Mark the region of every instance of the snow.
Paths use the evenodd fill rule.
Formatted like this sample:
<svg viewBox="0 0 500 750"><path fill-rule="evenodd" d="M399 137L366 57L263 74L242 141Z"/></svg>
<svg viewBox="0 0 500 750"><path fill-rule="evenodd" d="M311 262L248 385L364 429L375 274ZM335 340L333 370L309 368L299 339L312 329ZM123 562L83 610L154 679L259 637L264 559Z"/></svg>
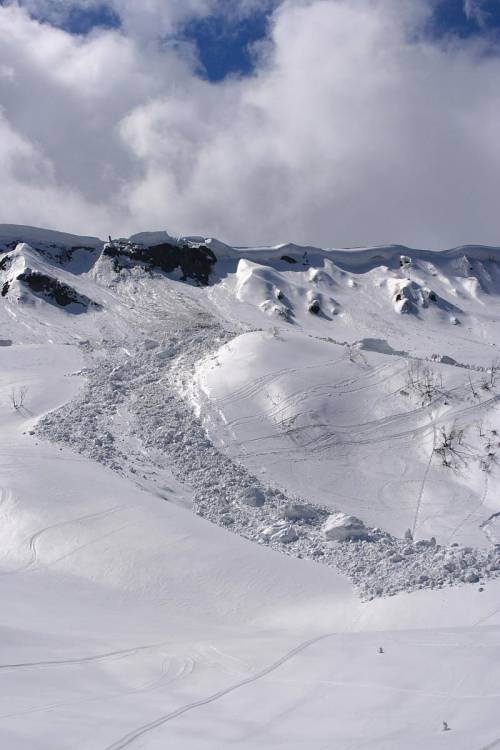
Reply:
<svg viewBox="0 0 500 750"><path fill-rule="evenodd" d="M48 245L53 244L59 246L69 247L76 246L86 246L98 248L102 245L102 241L95 237L87 236L80 236L57 231L20 225L0 224L0 244L6 244L19 243L21 242L38 245Z"/></svg>
<svg viewBox="0 0 500 750"><path fill-rule="evenodd" d="M329 515L323 526L322 531L326 539L330 541L354 541L366 537L368 532L363 522L359 519L353 516L340 512ZM397 554L397 562L403 561L402 557ZM394 561L395 555L390 559Z"/></svg>
<svg viewBox="0 0 500 750"><path fill-rule="evenodd" d="M0 581L2 604L0 746L15 750L162 748L166 746L214 750L236 744L243 748L367 747L385 750L452 747L461 750L482 750L500 743L497 715L500 645L498 410L499 390L494 363L499 337L500 266L495 248L463 248L439 254L394 247L335 252L287 246L241 250L201 238L220 257L211 286L204 289L134 267L117 274L99 258L102 244L97 240L3 225L0 236L11 262L0 274L13 285L0 301L0 516ZM51 276L102 307L77 317L17 286L16 275L26 267ZM417 314L399 316L393 306L391 289L405 280L399 256L408 254ZM352 529L354 515L365 538L354 541L325 540L324 529ZM94 249L72 261L62 250L85 245ZM461 325L450 325L450 313L438 300L457 307ZM265 300L289 310L286 317L270 314ZM320 315L307 312L309 299L321 300ZM24 403L14 409L11 396L24 389ZM438 303L424 299L419 290L434 290ZM296 265L280 260L284 254L296 257Z"/></svg>
<svg viewBox="0 0 500 750"><path fill-rule="evenodd" d="M133 235L129 238L131 242L136 244L150 246L166 243L171 243L176 244L176 240L165 231L152 232L144 232Z"/></svg>

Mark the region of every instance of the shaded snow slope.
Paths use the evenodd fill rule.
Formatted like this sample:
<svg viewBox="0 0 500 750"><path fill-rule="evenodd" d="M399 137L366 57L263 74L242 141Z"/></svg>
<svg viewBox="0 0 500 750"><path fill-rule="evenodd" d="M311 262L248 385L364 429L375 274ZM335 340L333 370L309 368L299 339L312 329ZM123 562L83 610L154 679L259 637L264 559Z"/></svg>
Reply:
<svg viewBox="0 0 500 750"><path fill-rule="evenodd" d="M13 286L0 301L0 581L2 605L0 745L10 748L101 750L176 747L215 750L235 744L244 748L365 747L393 750L449 746L461 750L484 750L500 742L497 718L500 635L498 560L498 383L495 365L500 292L497 250L479 247L434 254L390 247L332 252L294 247L234 249L202 237L180 238L180 245L206 245L218 258L208 289L138 265L119 269L101 258L102 242L88 242L88 264L64 259L64 248L83 247L85 239L1 226L0 275ZM76 316L24 289L17 277L28 267L100 305ZM132 239L148 245L171 240L157 233Z"/></svg>

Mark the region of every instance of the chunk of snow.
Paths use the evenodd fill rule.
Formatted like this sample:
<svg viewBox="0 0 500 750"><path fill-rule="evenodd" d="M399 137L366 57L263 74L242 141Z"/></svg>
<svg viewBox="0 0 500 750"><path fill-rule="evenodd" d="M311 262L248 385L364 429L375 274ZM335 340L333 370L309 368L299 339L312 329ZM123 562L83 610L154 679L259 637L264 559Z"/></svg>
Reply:
<svg viewBox="0 0 500 750"><path fill-rule="evenodd" d="M314 520L317 516L316 510L311 506L299 503L291 503L286 505L282 512L283 518L292 521L307 520Z"/></svg>
<svg viewBox="0 0 500 750"><path fill-rule="evenodd" d="M339 541L354 540L366 537L367 533L367 529L362 521L354 516L348 515L342 512L337 512L329 516L322 528L323 534L328 541Z"/></svg>
<svg viewBox="0 0 500 750"><path fill-rule="evenodd" d="M261 533L261 536L271 541L277 541L286 544L294 542L298 539L298 534L293 526L282 522L278 522L263 529Z"/></svg>

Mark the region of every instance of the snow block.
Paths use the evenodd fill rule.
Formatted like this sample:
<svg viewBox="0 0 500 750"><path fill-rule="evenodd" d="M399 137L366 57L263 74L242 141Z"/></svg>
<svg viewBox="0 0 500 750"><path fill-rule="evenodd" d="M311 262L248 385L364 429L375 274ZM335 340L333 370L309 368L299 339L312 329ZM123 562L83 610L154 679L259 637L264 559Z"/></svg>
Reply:
<svg viewBox="0 0 500 750"><path fill-rule="evenodd" d="M330 515L322 527L324 537L329 541L348 541L366 538L368 532L363 522L359 518L339 512Z"/></svg>
<svg viewBox="0 0 500 750"><path fill-rule="evenodd" d="M284 519L292 521L309 521L317 519L317 511L311 506L298 503L291 503L286 505L282 512L282 515Z"/></svg>
<svg viewBox="0 0 500 750"><path fill-rule="evenodd" d="M294 527L283 522L278 522L268 527L264 528L261 533L262 537L271 541L280 542L284 544L288 544L297 541L298 535Z"/></svg>

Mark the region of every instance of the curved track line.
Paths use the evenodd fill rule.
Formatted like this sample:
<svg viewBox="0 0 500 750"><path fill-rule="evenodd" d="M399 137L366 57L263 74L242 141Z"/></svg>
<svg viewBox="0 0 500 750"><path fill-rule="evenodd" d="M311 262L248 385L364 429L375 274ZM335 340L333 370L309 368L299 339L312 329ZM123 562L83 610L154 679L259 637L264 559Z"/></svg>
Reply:
<svg viewBox="0 0 500 750"><path fill-rule="evenodd" d="M336 633L329 633L311 639L304 642L287 653L282 657L256 674L240 681L205 698L192 702L161 716L155 720L139 727L105 748L105 750L120 750L131 745L136 740L145 734L186 713L197 708L210 704L246 685L254 683L276 670L299 653L305 650L316 643L331 637Z"/></svg>
<svg viewBox="0 0 500 750"><path fill-rule="evenodd" d="M478 510L485 505L485 502L488 494L489 480L488 473L485 472L483 492L479 501L476 505L451 532L447 540L446 544L449 545L456 535ZM484 528L489 519L480 525L480 527L487 537L488 536Z"/></svg>
<svg viewBox="0 0 500 750"><path fill-rule="evenodd" d="M411 531L414 538L418 521L420 510L428 476L431 466L436 444L436 425L431 413L430 418L432 422L433 436L433 443L429 458L423 477L417 501L413 523Z"/></svg>
<svg viewBox="0 0 500 750"><path fill-rule="evenodd" d="M110 658L121 656L133 655L142 651L151 650L165 645L165 642L132 647L134 648L111 651L91 656L81 657L76 657L68 659L39 661L35 662L23 662L7 664L0 664L0 670L5 670L26 669L40 667L55 667L76 664L81 664L91 662L96 662Z"/></svg>
<svg viewBox="0 0 500 750"><path fill-rule="evenodd" d="M80 523L94 520L106 517L123 509L124 506L117 506L101 511L76 517L72 519L68 519L45 527L33 533L30 538L28 544L28 550L30 554L30 559L21 566L15 569L0 572L0 576L11 575L17 573L26 572L35 568L38 562L38 548L37 544L41 536L47 532L58 529L62 527L76 523Z"/></svg>
<svg viewBox="0 0 500 750"><path fill-rule="evenodd" d="M484 746L479 749L481 750L493 750L493 748L495 748L500 747L500 738L497 738L497 739L487 745Z"/></svg>

